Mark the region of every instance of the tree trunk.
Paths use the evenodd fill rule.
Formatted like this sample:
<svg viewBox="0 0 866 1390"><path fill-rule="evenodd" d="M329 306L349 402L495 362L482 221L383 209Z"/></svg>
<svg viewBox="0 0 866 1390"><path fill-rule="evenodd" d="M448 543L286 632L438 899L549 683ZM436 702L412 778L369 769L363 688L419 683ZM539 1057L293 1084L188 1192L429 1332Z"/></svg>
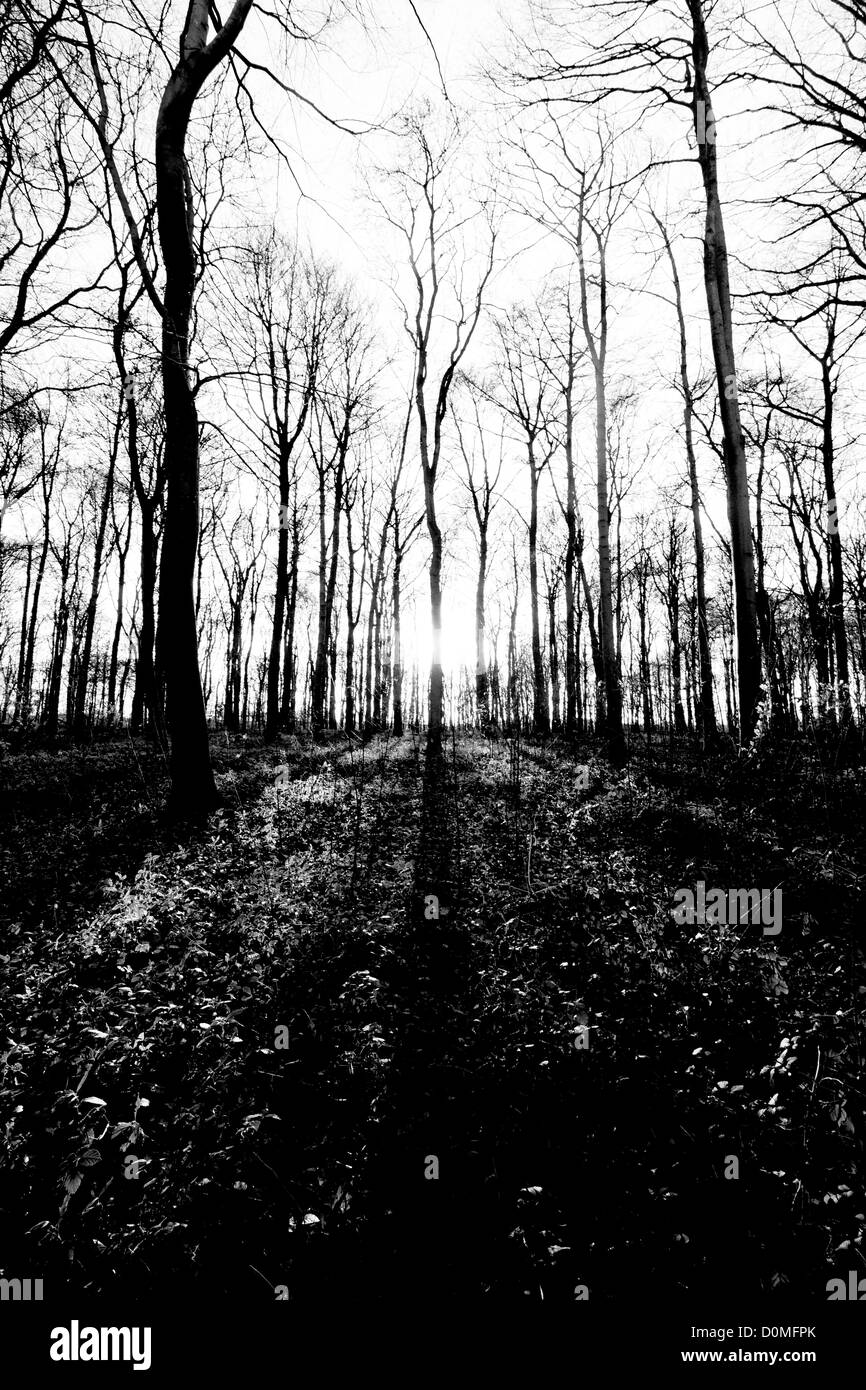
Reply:
<svg viewBox="0 0 866 1390"><path fill-rule="evenodd" d="M843 725L848 725L851 717L849 658L844 606L844 578L842 550L834 477L834 439L833 435L834 395L831 373L831 367L835 330L831 323L827 349L822 359L823 418L822 423L822 460L825 482L829 559L829 576L828 580L830 619L836 656L836 677L838 682L840 714Z"/></svg>
<svg viewBox="0 0 866 1390"><path fill-rule="evenodd" d="M488 555L487 526L485 521L479 536L479 556L475 600L475 634L476 656L475 705L476 718L482 731L486 731L490 720L489 680L486 647L486 623L485 606L487 559Z"/></svg>
<svg viewBox="0 0 866 1390"><path fill-rule="evenodd" d="M565 452L567 479L566 488L566 517L567 539L565 559L565 607L566 641L565 681L566 685L565 730L568 735L575 733L577 720L578 678L575 633L575 566L577 547L576 504L576 491L573 446L573 409L572 392L574 372L573 351L570 347L567 389L565 399Z"/></svg>
<svg viewBox="0 0 866 1390"><path fill-rule="evenodd" d="M321 458L318 471L319 509L318 616L316 646L311 684L311 715L314 732L321 732L324 721L324 705L326 676L327 630L327 616L328 561L325 520L325 461Z"/></svg>
<svg viewBox="0 0 866 1390"><path fill-rule="evenodd" d="M610 516L607 447L607 421L605 373L607 338L607 288L605 254L602 238L596 233L599 262L599 328L597 341L590 324L583 239L583 202L581 198L578 256L581 293L581 315L584 334L593 366L596 410L596 484L599 563L599 643L604 672L605 720L609 755L614 765L621 765L626 759L622 722L622 696L614 627L610 541Z"/></svg>
<svg viewBox="0 0 866 1390"><path fill-rule="evenodd" d="M551 724L554 731L558 731L561 725L560 714L560 690L559 655L556 631L556 592L554 588L548 587L547 599L548 609L548 635L550 676L552 700L552 713Z"/></svg>
<svg viewBox="0 0 866 1390"><path fill-rule="evenodd" d="M687 0L692 21L692 51L694 71L694 117L699 159L705 191L706 211L704 246L704 276L720 412L724 436L724 461L736 608L737 650L737 679L741 743L749 742L754 728L761 681L760 653L758 640L755 573L745 446L739 411L726 240L719 190L714 120L707 78L709 49L703 13L703 0Z"/></svg>
<svg viewBox="0 0 866 1390"><path fill-rule="evenodd" d="M696 577L698 644L700 679L697 713L699 735L704 742L712 741L716 733L716 722L705 586L705 559L702 529L701 506L693 432L694 398L688 371L687 340L681 288L678 269L666 228L659 218L654 217L661 232L672 271L680 344L679 372L683 401L684 435L687 459L693 528Z"/></svg>
<svg viewBox="0 0 866 1390"><path fill-rule="evenodd" d="M601 645L597 631L593 602L581 553L579 551L578 556L579 574L584 594L590 638L590 643L595 679L596 726L599 730L605 721L604 697L605 693L605 668Z"/></svg>
<svg viewBox="0 0 866 1390"><path fill-rule="evenodd" d="M299 575L299 563L301 543L300 526L296 494L295 506L293 514L292 548L285 629L282 720L285 728L289 733L294 733L296 721L296 673L297 665L295 649L295 629Z"/></svg>
<svg viewBox="0 0 866 1390"><path fill-rule="evenodd" d="M20 631L19 653L13 718L17 721L20 711L26 708L24 700L24 675L26 663L28 616L32 575L33 547L32 542L27 544L27 554L26 581L22 607Z"/></svg>
<svg viewBox="0 0 866 1390"><path fill-rule="evenodd" d="M63 664L68 631L69 608L68 591L68 581L71 558L68 539L64 544L60 565L60 590L54 618L52 654L47 677L45 701L43 707L43 727L49 736L56 735L59 719L59 706Z"/></svg>
<svg viewBox="0 0 866 1390"><path fill-rule="evenodd" d="M87 725L87 688L90 669L93 638L96 618L99 589L102 576L102 558L109 511L112 499L120 426L119 418L115 437L111 451L102 500L99 513L95 543L90 592L85 614L84 629L77 685L74 698L73 732L78 739L84 735Z"/></svg>
<svg viewBox="0 0 866 1390"><path fill-rule="evenodd" d="M252 0L236 0L231 13L208 45L208 0L190 0L181 41L181 56L166 84L157 117L155 146L156 202L160 243L165 273L162 332L162 373L165 413L166 514L160 580L161 613L173 805L179 811L197 814L207 811L217 800L210 758L205 706L198 657L193 583L198 537L199 503L199 435L197 411L189 375L189 337L196 273L191 184L185 156L185 144L192 108L205 80L229 52L250 11Z"/></svg>
<svg viewBox="0 0 866 1390"><path fill-rule="evenodd" d="M282 525L278 532L278 543L273 621L267 667L267 681L265 739L270 742L278 737L281 713L280 698L280 675L283 658L283 641L288 585L288 532ZM288 467L284 471L281 459L280 494L281 516L287 515L281 508L288 506Z"/></svg>
<svg viewBox="0 0 866 1390"><path fill-rule="evenodd" d="M427 744L429 752L436 754L441 753L444 716L444 680L441 656L442 606L441 574L443 549L441 533L436 516L432 481L428 469L425 473L425 498L427 522L431 546L429 585L431 613L432 643Z"/></svg>
<svg viewBox="0 0 866 1390"><path fill-rule="evenodd" d="M402 556L399 543L399 532L395 525L395 547L394 570L392 585L393 631L393 731L396 736L401 736L404 731L403 700L403 670L401 608L401 578Z"/></svg>
<svg viewBox="0 0 866 1390"><path fill-rule="evenodd" d="M529 534L529 564L533 674L533 729L536 734L547 735L550 731L550 716L546 683L541 646L539 604L537 551L539 471L536 467L533 443L530 439L528 451L531 487Z"/></svg>
<svg viewBox="0 0 866 1390"><path fill-rule="evenodd" d="M117 533L118 571L118 590L116 616L110 656L108 675L108 720L111 725L116 717L116 697L119 656L119 647L123 624L123 609L125 589L126 568L132 535L133 488L128 493L129 506L126 527L126 540L121 543L121 533Z"/></svg>
<svg viewBox="0 0 866 1390"><path fill-rule="evenodd" d="M160 240L166 273L162 350L162 373L165 407L165 460L167 483L166 511L160 575L160 616L170 747L172 799L178 810L197 812L210 808L217 800L210 760L204 698L199 668L193 583L198 537L199 444L197 411L189 378L189 333L195 278L195 256L192 240L191 192L184 150L187 127L194 97L189 55L173 72L160 107L156 140L157 202Z"/></svg>
<svg viewBox="0 0 866 1390"><path fill-rule="evenodd" d="M152 728L159 739L162 729L163 711L155 664L156 614L155 615L158 540L154 532L154 505L149 502L144 506L140 500L142 516L141 555L141 584L142 614L136 668L136 684L134 693L132 722L133 732L137 732L146 710Z"/></svg>

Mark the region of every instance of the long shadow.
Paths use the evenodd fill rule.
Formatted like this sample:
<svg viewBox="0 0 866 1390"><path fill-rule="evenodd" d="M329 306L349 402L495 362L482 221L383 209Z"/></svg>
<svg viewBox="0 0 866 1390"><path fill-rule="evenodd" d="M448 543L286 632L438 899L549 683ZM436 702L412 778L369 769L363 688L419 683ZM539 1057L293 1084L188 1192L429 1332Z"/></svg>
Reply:
<svg viewBox="0 0 866 1390"><path fill-rule="evenodd" d="M475 1037L466 1022L483 1012L483 977L457 869L454 770L439 749L426 752L413 893L389 974L389 992L397 1025L393 1030L389 1079L370 1138L365 1177L369 1218L317 1267L305 1265L302 1298L321 1299L325 1290L335 1295L358 1294L372 1301L437 1303L474 1299L483 1294L491 1267L499 1269L510 1290L521 1288L496 1177L484 1137L489 1123L499 1131L508 1108L506 1079L482 1066L490 1041Z"/></svg>

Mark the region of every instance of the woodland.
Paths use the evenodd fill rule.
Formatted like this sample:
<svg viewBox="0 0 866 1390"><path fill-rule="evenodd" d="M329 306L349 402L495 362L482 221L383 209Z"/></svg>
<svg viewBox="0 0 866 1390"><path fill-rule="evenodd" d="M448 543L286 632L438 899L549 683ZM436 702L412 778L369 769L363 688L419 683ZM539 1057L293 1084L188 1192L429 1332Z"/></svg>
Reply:
<svg viewBox="0 0 866 1390"><path fill-rule="evenodd" d="M866 868L866 503L861 380L866 361L866 2L862 0L423 0L225 0L0 0L0 1273L76 1292L197 1295L295 1303L510 1300L566 1304L740 1294L773 1304L827 1300L830 1281L865 1275L862 890ZM752 892L776 904L774 919L705 912L705 889L734 904Z"/></svg>

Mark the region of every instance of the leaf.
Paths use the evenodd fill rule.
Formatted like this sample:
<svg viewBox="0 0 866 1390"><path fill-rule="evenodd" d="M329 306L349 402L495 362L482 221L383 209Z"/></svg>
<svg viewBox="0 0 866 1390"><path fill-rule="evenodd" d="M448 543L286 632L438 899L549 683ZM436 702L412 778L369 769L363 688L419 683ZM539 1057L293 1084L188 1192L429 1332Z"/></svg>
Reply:
<svg viewBox="0 0 866 1390"><path fill-rule="evenodd" d="M845 1132L853 1134L856 1133L855 1128L848 1114L843 1105L837 1104L832 1107L831 1114L832 1118L839 1128Z"/></svg>
<svg viewBox="0 0 866 1390"><path fill-rule="evenodd" d="M69 1195L73 1195L80 1188L82 1181L82 1174L76 1170L68 1169L62 1176L62 1182L65 1189Z"/></svg>
<svg viewBox="0 0 866 1390"><path fill-rule="evenodd" d="M83 1098L83 1103L90 1104L102 1107L106 1105L106 1101L98 1096L88 1096Z"/></svg>
<svg viewBox="0 0 866 1390"><path fill-rule="evenodd" d="M79 1166L83 1169L92 1167L101 1161L101 1154L96 1148L90 1148L77 1158Z"/></svg>

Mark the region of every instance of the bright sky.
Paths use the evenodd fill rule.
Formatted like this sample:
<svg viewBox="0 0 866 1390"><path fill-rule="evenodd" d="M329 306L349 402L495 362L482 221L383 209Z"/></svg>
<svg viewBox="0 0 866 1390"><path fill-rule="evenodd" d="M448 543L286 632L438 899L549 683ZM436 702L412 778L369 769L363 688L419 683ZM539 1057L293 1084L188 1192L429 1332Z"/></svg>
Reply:
<svg viewBox="0 0 866 1390"><path fill-rule="evenodd" d="M471 136L459 179L491 177L478 153L486 146L503 205L520 190L515 155L502 144L503 118L480 74L485 61L503 49L507 21L519 24L526 11L524 0L415 0L428 40L408 0L375 0L375 27L363 32L356 21L345 20L333 30L325 50L296 45L290 54L270 52L259 20L253 20L240 45L249 56L270 66L330 117L350 124L384 126L407 103L426 98L441 107L443 81ZM243 197L226 218L274 223L341 267L369 301L384 355L395 356L390 376L395 402L404 397L412 360L387 286L402 251L365 194L366 181L393 156L394 140L383 128L358 138L337 130L304 104L271 86L258 86L262 122L288 153L290 168L270 153L260 155L246 174L240 164L232 181ZM679 400L667 384L677 369L677 342L667 263L658 257L658 240L643 204L630 212L614 235L610 253L611 317L609 378L611 399L624 386L635 394L625 436L636 478L625 506L627 516L659 511L661 487L683 472L683 450L670 428L682 418ZM754 201L789 183L783 161L792 149L790 137L755 140L769 129L766 118L747 113L758 99L752 83L721 87L716 100L723 194L735 292L747 284L738 265L774 265L779 252L771 243L779 220ZM694 160L661 171L644 195L679 234L676 245L688 321L692 377L710 364L700 257L701 201L698 165ZM447 444L440 499L446 531L446 659L452 664L473 661L472 602L475 550L456 467L456 435ZM490 290L494 308L541 294L551 271L569 263L567 249L512 212L502 225L499 266ZM626 153L637 165L650 143L656 154L676 158L690 156L686 117L680 113L656 117L633 132ZM507 498L498 508L497 553L504 560L510 546L505 525L527 507L528 489L520 440L509 430L503 476ZM578 426L578 460L588 535L595 525L592 459L594 447L592 406L590 402ZM424 659L426 538L419 539L406 578L414 577L419 617L407 636ZM722 533L726 530L724 498L714 457L702 446L701 467L707 514ZM862 410L856 390L861 362L855 363L842 392L847 431L860 433ZM480 330L467 365L483 371L490 362L490 323ZM742 366L761 367L746 351L746 327L737 329ZM491 585L491 625L495 625L501 570ZM840 477L842 504L854 467L849 460ZM541 511L554 509L553 491L544 484ZM804 365L788 347L786 361ZM171 6L181 24L184 4ZM766 13L766 6L754 4L749 13ZM525 546L520 551L525 591ZM221 99L229 105L230 82Z"/></svg>

